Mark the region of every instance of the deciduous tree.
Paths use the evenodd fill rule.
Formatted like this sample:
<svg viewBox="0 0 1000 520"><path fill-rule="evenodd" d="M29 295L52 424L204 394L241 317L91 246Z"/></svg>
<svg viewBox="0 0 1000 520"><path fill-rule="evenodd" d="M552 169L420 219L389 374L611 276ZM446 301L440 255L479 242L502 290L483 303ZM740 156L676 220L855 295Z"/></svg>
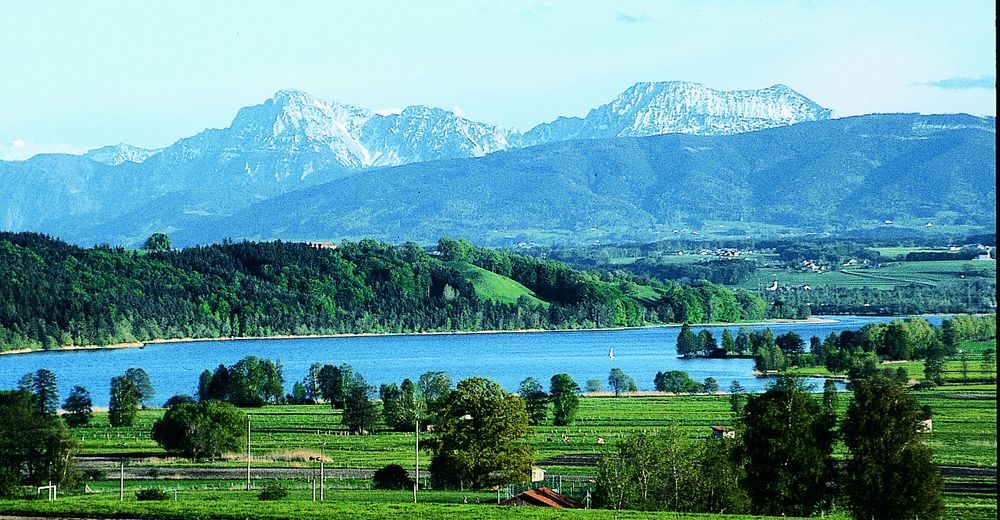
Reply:
<svg viewBox="0 0 1000 520"><path fill-rule="evenodd" d="M549 395L546 393L538 380L532 377L528 377L520 383L518 393L525 403L530 424L535 425L539 424L547 418L548 411Z"/></svg>
<svg viewBox="0 0 1000 520"><path fill-rule="evenodd" d="M742 481L752 501L754 512L759 514L778 515L810 516L826 504L829 494L826 484L831 477L833 436L821 406L802 383L792 378L780 378L763 393L749 396L743 411L742 447L741 452L747 477Z"/></svg>
<svg viewBox="0 0 1000 520"><path fill-rule="evenodd" d="M890 520L943 518L944 513L942 498L943 484L939 469L933 462L930 449L921 441L917 426L922 413L915 398L908 393L903 385L881 373L854 382L854 398L848 408L842 430L849 455L846 474L849 505L855 519L877 518Z"/></svg>
<svg viewBox="0 0 1000 520"><path fill-rule="evenodd" d="M553 407L554 424L562 426L571 424L575 417L579 404L579 398L578 396L580 389L577 383L566 373L552 376L550 383L550 390L549 394Z"/></svg>
<svg viewBox="0 0 1000 520"><path fill-rule="evenodd" d="M168 409L163 416L153 424L152 437L159 445L168 451L193 459L201 459L239 450L242 445L242 432L246 423L246 415L231 404L218 401L203 401L198 403L182 403Z"/></svg>
<svg viewBox="0 0 1000 520"><path fill-rule="evenodd" d="M44 413L54 414L59 404L59 398L56 375L52 371L43 368L26 374L19 380L18 388L32 396L33 403L37 411Z"/></svg>
<svg viewBox="0 0 1000 520"><path fill-rule="evenodd" d="M496 383L488 379L475 377L460 381L455 391L451 392L442 404L432 443L434 453L431 464L431 471L436 484L444 487L466 482L475 490L491 485L525 481L529 477L534 454L527 438L529 432L528 419L523 400L519 396L506 392Z"/></svg>
<svg viewBox="0 0 1000 520"><path fill-rule="evenodd" d="M108 418L110 426L115 427L131 427L138 412L140 399L140 392L133 381L124 375L111 378Z"/></svg>
<svg viewBox="0 0 1000 520"><path fill-rule="evenodd" d="M684 323L682 326L677 338L676 349L678 356L689 356L694 355L697 351L697 338L691 330L689 323Z"/></svg>
<svg viewBox="0 0 1000 520"><path fill-rule="evenodd" d="M141 368L133 367L126 369L124 376L131 381L138 391L139 399L139 404L144 407L151 401L155 394L155 390L151 380L147 372Z"/></svg>
<svg viewBox="0 0 1000 520"><path fill-rule="evenodd" d="M378 421L378 410L376 404L370 399L374 389L368 384L360 373L355 373L346 398L345 408L342 417L342 424L355 434L364 435L373 431Z"/></svg>
<svg viewBox="0 0 1000 520"><path fill-rule="evenodd" d="M63 406L66 413L62 416L69 427L76 427L86 425L92 417L92 399L88 390L84 387L78 385L73 387Z"/></svg>
<svg viewBox="0 0 1000 520"><path fill-rule="evenodd" d="M635 386L634 381L619 368L612 368L608 377L608 385L613 391L616 397L620 396L624 392L631 391L630 388Z"/></svg>
<svg viewBox="0 0 1000 520"><path fill-rule="evenodd" d="M40 485L50 481L60 485L71 484L77 476L78 470L73 453L76 446L62 422L56 416L38 408L32 395L23 391L0 391L0 473L7 472L23 484Z"/></svg>

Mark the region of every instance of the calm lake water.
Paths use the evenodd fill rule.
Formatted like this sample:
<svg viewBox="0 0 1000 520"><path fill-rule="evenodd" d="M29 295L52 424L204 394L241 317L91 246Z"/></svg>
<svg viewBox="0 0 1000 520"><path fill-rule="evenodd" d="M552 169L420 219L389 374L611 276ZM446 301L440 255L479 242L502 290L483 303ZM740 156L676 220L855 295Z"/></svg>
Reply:
<svg viewBox="0 0 1000 520"><path fill-rule="evenodd" d="M110 379L131 367L143 367L150 376L157 394L152 402L159 404L174 394L195 394L199 375L206 368L213 369L221 363L229 365L248 355L281 360L288 393L294 381L303 379L311 363L349 364L372 385L418 378L424 371L447 371L455 382L470 376L490 377L512 392L525 377L536 377L546 389L551 375L567 372L583 387L588 379L597 378L606 383L609 370L617 367L636 380L640 390L651 390L656 371L683 370L699 383L711 375L725 391L734 379L750 390L762 389L769 379L754 377L752 359L677 359L675 348L679 327L660 327L629 330L522 333L245 340L152 344L142 348L103 350L53 351L19 355L0 356L0 389L14 388L22 374L45 367L57 374L60 396L65 398L74 384L89 388L96 406L107 406ZM837 320L833 323L772 324L747 326L751 331L769 327L777 335L793 330L806 340L814 334L822 338L831 332L858 329L867 323L891 321L894 317L817 317ZM724 327L708 327L719 342ZM928 320L937 327L943 318L932 316ZM609 350L614 348L614 360L609 359ZM735 336L739 327L729 327Z"/></svg>

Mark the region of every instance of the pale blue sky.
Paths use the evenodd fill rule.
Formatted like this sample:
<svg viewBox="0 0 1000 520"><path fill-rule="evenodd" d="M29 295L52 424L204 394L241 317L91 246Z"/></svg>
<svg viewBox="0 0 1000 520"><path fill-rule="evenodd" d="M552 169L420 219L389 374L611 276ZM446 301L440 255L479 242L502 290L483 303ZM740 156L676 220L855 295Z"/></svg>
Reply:
<svg viewBox="0 0 1000 520"><path fill-rule="evenodd" d="M281 88L299 88L324 99L380 109L422 104L457 110L470 118L525 130L561 115L583 115L638 81L689 80L718 89L751 89L782 82L842 116L876 112L965 113L995 115L995 3L987 1L916 0L896 1L598 1L576 0L478 1L300 1L266 2L145 1L45 2L6 0L0 8L0 158L21 158L41 150L75 151L121 142L159 148L208 127L226 127L240 107L259 103Z"/></svg>

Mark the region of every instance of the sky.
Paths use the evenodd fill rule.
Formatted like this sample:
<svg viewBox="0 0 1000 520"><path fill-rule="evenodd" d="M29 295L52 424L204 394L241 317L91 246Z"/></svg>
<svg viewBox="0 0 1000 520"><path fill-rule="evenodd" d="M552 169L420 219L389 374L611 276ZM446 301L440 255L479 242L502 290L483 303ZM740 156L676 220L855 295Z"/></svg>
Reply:
<svg viewBox="0 0 1000 520"><path fill-rule="evenodd" d="M692 80L718 90L753 89L783 83L831 110L835 117L884 112L961 113L995 116L996 31L994 2L978 0L851 0L599 1L595 0L317 1L64 1L4 0L0 14L0 159L23 159L40 152L76 152L122 142L155 149L208 128L227 128L239 108L260 103L282 88L298 88L323 99L382 111L417 104L451 109L471 119L525 130L560 116L583 116L638 81Z"/></svg>

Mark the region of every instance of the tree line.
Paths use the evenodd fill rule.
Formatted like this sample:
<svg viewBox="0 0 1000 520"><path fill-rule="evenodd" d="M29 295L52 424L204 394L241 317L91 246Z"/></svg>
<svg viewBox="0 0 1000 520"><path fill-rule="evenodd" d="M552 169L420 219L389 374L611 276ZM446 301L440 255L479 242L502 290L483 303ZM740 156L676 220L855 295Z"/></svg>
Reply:
<svg viewBox="0 0 1000 520"><path fill-rule="evenodd" d="M143 251L104 247L82 248L36 233L0 233L0 277L8 281L0 289L0 349L51 348L67 345L105 345L168 338L201 338L348 333L607 327L682 322L758 320L766 315L764 302L746 291L731 291L712 284L690 286L661 281L644 288L632 277L619 278L579 272L557 262L470 246L467 242L442 239L433 255L413 242L395 246L370 240L340 243L335 249L316 248L304 243L270 242L230 242L171 251L168 240L151 240ZM549 303L503 303L479 296L469 278L461 273L459 262L469 262L522 283Z"/></svg>
<svg viewBox="0 0 1000 520"><path fill-rule="evenodd" d="M735 338L728 328L723 330L721 342L717 341L710 330L704 329L696 334L689 324L682 325L676 341L676 353L682 357L722 357L751 355L755 362L755 369L761 373L783 371L793 366L803 367L822 366L833 373L848 373L853 376L871 372L882 361L924 360L928 369L926 375L928 380L940 382L945 359L958 353L958 346L961 341L996 339L996 313L985 315L957 315L944 320L940 327L934 327L926 319L912 318L866 324L857 331L847 330L832 332L824 338L813 336L807 341L793 330L776 336L769 328L757 331L740 328ZM984 359L991 358L995 353L986 352Z"/></svg>
<svg viewBox="0 0 1000 520"><path fill-rule="evenodd" d="M932 453L921 438L919 422L926 415L903 384L879 372L856 381L853 397L842 420L837 417L836 394L829 385L819 399L797 380L782 377L761 394L747 396L745 405L736 408L736 425L731 438L723 436L695 441L673 430L637 431L615 446L606 449L599 461L594 502L600 508L784 516L817 516L831 511L837 501L843 500L854 518L943 518L943 480L932 460ZM833 458L833 443L841 437L848 451L846 468L838 469Z"/></svg>
<svg viewBox="0 0 1000 520"><path fill-rule="evenodd" d="M841 492L855 518L940 518L943 512L941 476L920 436L918 422L928 416L901 382L877 371L855 381L852 400L843 419L837 417L837 391L830 381L819 398L795 378L780 378L760 394L744 395L734 383L731 397L736 425L732 438L694 440L670 430L636 432L603 452L598 465L594 505L605 508L691 512L809 516L827 512ZM427 372L416 385L408 380L380 388L385 423L395 428L417 428L420 420L435 425L425 445L432 451L432 483L436 489L469 485L473 489L527 480L535 456L529 440L531 424L546 420L548 403L553 405L554 424L571 424L580 388L566 373L552 376L548 393L532 377L524 380L517 395L506 391L490 379L471 377L454 386L445 372ZM79 476L71 455L74 446L62 421L51 410L50 374L38 371L23 379L24 388L0 393L0 483L0 494L19 484L51 480L65 485ZM231 404L206 397L199 401L177 399L153 426L150 436L168 451L198 460L238 449L246 415ZM374 390L356 372L345 395L343 422L356 433L369 432L351 427L352 416L376 413L377 407L370 399ZM136 370L118 377L139 401L146 382ZM833 442L841 435L848 450L847 466L839 471L833 463ZM609 385L623 376L611 371Z"/></svg>

